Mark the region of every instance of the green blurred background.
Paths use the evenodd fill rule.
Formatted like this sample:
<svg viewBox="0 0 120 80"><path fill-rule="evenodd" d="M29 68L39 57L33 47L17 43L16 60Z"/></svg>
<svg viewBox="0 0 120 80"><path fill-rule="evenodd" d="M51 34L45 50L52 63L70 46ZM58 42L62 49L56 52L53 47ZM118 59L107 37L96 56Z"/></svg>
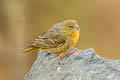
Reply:
<svg viewBox="0 0 120 80"><path fill-rule="evenodd" d="M19 50L29 43L35 38L42 32L46 31L52 25L58 22L69 19L74 19L78 21L81 29L79 42L78 43L76 47L80 49L94 48L98 54L98 55L109 58L110 59L120 59L120 0L0 0L0 80L23 80L25 74L28 72L36 57L37 53L30 54L26 56L20 55L21 51Z"/></svg>

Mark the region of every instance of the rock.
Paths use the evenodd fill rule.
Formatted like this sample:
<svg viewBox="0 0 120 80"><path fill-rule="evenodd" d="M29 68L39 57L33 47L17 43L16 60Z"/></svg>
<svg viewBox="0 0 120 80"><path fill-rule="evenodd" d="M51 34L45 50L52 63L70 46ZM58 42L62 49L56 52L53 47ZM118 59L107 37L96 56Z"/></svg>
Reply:
<svg viewBox="0 0 120 80"><path fill-rule="evenodd" d="M31 70L26 75L24 79L25 80L120 80L120 60L109 60L106 58L105 58L98 56L92 48L85 50L79 50L73 54L65 56L61 61L60 56L56 56L53 54L49 54L43 51L41 51L39 52L36 60L32 66Z"/></svg>

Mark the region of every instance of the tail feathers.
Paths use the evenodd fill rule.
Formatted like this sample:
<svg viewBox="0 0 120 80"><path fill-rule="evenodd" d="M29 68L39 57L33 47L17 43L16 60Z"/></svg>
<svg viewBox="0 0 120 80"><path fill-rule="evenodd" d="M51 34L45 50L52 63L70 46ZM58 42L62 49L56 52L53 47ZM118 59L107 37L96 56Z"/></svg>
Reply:
<svg viewBox="0 0 120 80"><path fill-rule="evenodd" d="M37 47L35 47L30 46L25 48L24 48L20 50L23 56L24 54L24 56L32 52L33 51L41 49Z"/></svg>
<svg viewBox="0 0 120 80"><path fill-rule="evenodd" d="M20 55L24 55L24 56L28 54L32 51L36 49L37 48L31 47L27 47L25 48L21 48L20 51Z"/></svg>
<svg viewBox="0 0 120 80"><path fill-rule="evenodd" d="M26 49L25 47L24 52L27 53L31 51L35 50L35 48L31 47L27 48Z"/></svg>
<svg viewBox="0 0 120 80"><path fill-rule="evenodd" d="M32 51L36 50L36 48L32 47L28 47L23 49L23 54L24 56L28 54Z"/></svg>

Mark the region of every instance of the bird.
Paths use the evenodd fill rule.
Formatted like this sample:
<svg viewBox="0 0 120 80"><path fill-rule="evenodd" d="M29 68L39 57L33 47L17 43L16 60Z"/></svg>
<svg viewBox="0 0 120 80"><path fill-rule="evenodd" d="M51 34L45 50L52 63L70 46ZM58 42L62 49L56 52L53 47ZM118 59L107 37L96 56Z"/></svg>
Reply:
<svg viewBox="0 0 120 80"><path fill-rule="evenodd" d="M75 46L79 38L80 28L77 21L75 20L65 20L60 22L59 22L51 26L48 30L49 31L44 32L41 34L35 39L27 46L24 48L24 52L26 53L36 50L42 50L47 52L50 53L57 55L61 55L60 54L63 56L67 56L65 55L71 54L76 51L73 51L75 50L69 52L65 52L70 48L71 48Z"/></svg>

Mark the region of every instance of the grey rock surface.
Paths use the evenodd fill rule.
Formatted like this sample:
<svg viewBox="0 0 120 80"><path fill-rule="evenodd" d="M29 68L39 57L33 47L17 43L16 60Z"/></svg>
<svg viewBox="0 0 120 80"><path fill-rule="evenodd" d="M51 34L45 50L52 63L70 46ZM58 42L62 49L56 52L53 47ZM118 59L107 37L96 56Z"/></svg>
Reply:
<svg viewBox="0 0 120 80"><path fill-rule="evenodd" d="M106 58L105 58L98 56L92 48L85 50L80 50L76 52L75 53L75 54L65 56L63 60L60 59L60 56L56 56L52 54L44 53L46 52L42 51L39 52L36 60L32 66L31 70L26 75L24 79L25 80L120 80L120 60L109 60Z"/></svg>

